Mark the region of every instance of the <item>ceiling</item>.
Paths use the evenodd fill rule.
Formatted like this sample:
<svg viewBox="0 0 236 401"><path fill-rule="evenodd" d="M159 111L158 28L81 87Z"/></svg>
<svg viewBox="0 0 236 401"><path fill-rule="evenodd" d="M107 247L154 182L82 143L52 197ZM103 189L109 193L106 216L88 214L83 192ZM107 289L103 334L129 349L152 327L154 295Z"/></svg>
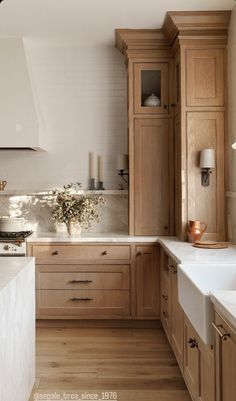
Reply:
<svg viewBox="0 0 236 401"><path fill-rule="evenodd" d="M232 9L235 3L235 0L146 0L142 1L138 0L4 0L0 5L0 35L5 36L56 37L75 41L82 45L92 45L103 44L107 45L114 44L114 28L161 28L166 11L187 10L215 10Z"/></svg>

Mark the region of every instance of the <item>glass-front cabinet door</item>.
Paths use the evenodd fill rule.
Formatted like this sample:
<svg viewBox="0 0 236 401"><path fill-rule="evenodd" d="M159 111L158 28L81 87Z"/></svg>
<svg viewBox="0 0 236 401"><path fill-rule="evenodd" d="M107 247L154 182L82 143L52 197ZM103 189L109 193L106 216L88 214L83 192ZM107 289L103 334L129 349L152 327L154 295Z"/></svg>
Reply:
<svg viewBox="0 0 236 401"><path fill-rule="evenodd" d="M134 63L134 113L156 114L161 113L168 113L169 106L168 103L168 94L169 90L168 85L168 63Z"/></svg>

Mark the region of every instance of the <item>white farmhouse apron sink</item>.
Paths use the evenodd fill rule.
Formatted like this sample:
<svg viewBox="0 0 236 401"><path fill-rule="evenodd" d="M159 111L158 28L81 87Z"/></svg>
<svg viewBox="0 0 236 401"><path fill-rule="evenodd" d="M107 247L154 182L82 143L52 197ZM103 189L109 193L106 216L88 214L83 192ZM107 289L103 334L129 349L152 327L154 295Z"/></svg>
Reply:
<svg viewBox="0 0 236 401"><path fill-rule="evenodd" d="M236 263L234 264L187 264L179 265L178 272L178 293L179 301L185 313L191 322L193 326L205 344L212 344L212 329L211 325L212 315L212 305L210 299L210 295L212 291L221 290L236 290Z"/></svg>

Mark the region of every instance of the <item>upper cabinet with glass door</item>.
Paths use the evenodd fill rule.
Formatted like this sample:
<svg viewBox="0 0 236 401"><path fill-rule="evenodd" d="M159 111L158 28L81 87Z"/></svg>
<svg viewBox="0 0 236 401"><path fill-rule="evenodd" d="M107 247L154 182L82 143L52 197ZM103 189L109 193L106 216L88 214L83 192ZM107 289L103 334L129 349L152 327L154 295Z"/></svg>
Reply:
<svg viewBox="0 0 236 401"><path fill-rule="evenodd" d="M168 113L169 109L169 99L168 92L169 94L168 81L168 63L134 63L134 114L151 114Z"/></svg>

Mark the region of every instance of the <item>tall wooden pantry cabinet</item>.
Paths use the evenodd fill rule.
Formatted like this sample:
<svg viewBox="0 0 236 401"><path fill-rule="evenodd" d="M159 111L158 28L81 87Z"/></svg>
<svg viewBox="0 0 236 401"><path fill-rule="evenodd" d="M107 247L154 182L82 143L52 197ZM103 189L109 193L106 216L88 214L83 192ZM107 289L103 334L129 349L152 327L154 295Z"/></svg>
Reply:
<svg viewBox="0 0 236 401"><path fill-rule="evenodd" d="M116 30L116 45L125 56L128 80L128 117L130 172L129 211L129 226L131 235L170 235L175 234L182 239L186 239L187 224L189 220L200 220L207 224L205 239L221 241L225 239L225 153L227 109L227 70L226 66L227 52L227 34L230 15L230 11L213 11L209 12L168 12L161 30ZM200 152L204 149L214 149L216 162L211 174L209 186L201 186ZM153 105L149 101L153 96L158 101Z"/></svg>
<svg viewBox="0 0 236 401"><path fill-rule="evenodd" d="M126 57L128 76L128 109L129 143L130 180L129 226L131 235L169 235L174 233L173 221L174 217L173 202L173 171L171 167L173 156L173 134L172 119L170 109L170 80L172 69L172 57L169 46L162 33L158 30L117 30L117 45ZM148 102L150 98L154 97L155 104Z"/></svg>

